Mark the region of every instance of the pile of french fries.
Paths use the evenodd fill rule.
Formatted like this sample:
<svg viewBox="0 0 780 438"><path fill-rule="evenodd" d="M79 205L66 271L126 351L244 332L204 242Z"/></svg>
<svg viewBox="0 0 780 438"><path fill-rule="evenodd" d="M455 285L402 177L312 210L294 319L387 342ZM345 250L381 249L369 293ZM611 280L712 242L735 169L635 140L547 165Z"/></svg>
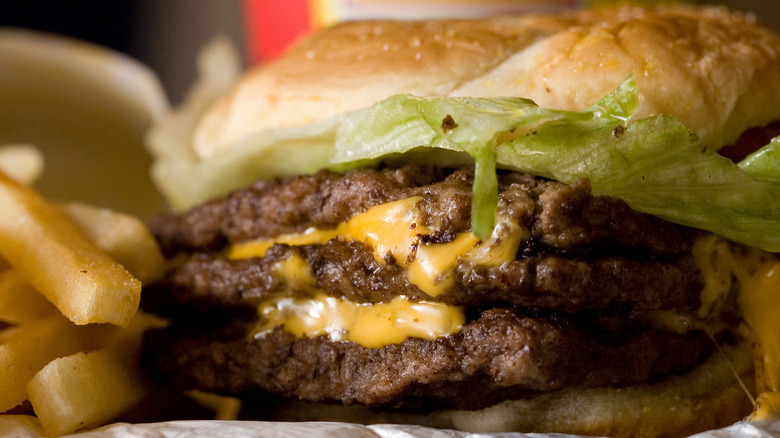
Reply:
<svg viewBox="0 0 780 438"><path fill-rule="evenodd" d="M29 187L43 169L40 153L34 147L16 145L0 148L0 412L25 412L24 406L31 407L46 435L55 436L106 424L140 401L149 389L138 368L141 334L148 328L163 324L160 320L138 311L142 284L161 276L164 260L155 240L141 221L131 216L89 205L53 203Z"/></svg>

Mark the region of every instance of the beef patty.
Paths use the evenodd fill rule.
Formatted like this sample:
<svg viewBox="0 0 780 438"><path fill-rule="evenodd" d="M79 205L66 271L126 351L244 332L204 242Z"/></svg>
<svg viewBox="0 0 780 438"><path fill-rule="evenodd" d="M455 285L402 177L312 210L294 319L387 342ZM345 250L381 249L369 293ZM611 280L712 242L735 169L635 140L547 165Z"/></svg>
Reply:
<svg viewBox="0 0 780 438"><path fill-rule="evenodd" d="M586 328L576 321L562 316L525 316L509 309L494 308L483 312L456 334L431 341L414 338L380 348L367 348L348 341L333 342L325 336L300 339L279 328L257 339L198 336L192 332L180 337L176 331L158 332L150 337L147 346L154 353L157 376L166 376L181 388L195 388L218 393L253 395L264 391L312 401L335 400L348 404L360 403L376 407L409 408L482 408L508 398L520 398L531 393L573 386L591 387L622 386L643 382L656 377L685 371L704 357L712 348L712 341L701 333L692 332L685 335L655 330L622 329Z"/></svg>
<svg viewBox="0 0 780 438"><path fill-rule="evenodd" d="M275 243L260 256L238 259L226 257L225 249L234 244L316 229L331 229L373 206L417 196L421 224L435 231L423 237L427 242L448 243L470 228L471 170L445 170L428 166L409 166L398 168L362 169L341 174L325 171L313 175L264 181L181 214L163 215L152 226L172 264L167 277L143 291L142 307L175 320L170 329L150 334L146 347L146 362L158 378L181 386L237 395L269 392L309 400L331 400L375 406L482 407L504 399L571 386L623 386L687 370L711 352L710 336L695 330L674 330L665 323L670 315L696 320L702 281L691 252L699 232L634 212L623 201L592 195L586 179L568 185L513 172L499 173L498 217L527 231L513 258L499 265L461 258L453 268L453 280L441 294L430 294L409 281L404 264L390 256L378 261L371 247L362 242L338 238L300 245ZM258 306L272 298L310 296L312 287L332 297L359 303L383 303L400 296L412 301L440 302L465 308L465 322L457 333L431 340L412 338L376 349L323 336L297 338L280 327L257 334ZM298 257L310 268L313 285L296 287L274 267L290 257ZM726 320L736 317L726 313L717 317Z"/></svg>

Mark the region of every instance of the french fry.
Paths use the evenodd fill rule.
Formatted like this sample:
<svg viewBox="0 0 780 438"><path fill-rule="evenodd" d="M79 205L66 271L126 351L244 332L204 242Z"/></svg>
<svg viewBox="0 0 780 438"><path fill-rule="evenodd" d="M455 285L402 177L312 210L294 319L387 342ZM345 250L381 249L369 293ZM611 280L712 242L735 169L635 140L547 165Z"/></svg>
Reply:
<svg viewBox="0 0 780 438"><path fill-rule="evenodd" d="M85 204L75 203L66 203L61 206L68 215L87 235L94 244L126 268L130 273L143 282L152 281L162 274L164 259L158 245L142 221L133 216ZM8 266L4 259L0 258L0 321L16 324L30 321L46 313L56 310L34 287Z"/></svg>
<svg viewBox="0 0 780 438"><path fill-rule="evenodd" d="M82 203L65 203L60 206L97 246L118 262L143 283L154 281L162 275L164 264L164 258L156 241L143 222L134 216Z"/></svg>
<svg viewBox="0 0 780 438"><path fill-rule="evenodd" d="M112 326L76 326L58 313L25 325L5 330L3 341L0 345L0 412L4 412L18 405L27 399L26 385L35 374L53 359L92 349L106 342L105 338L111 336L110 329L117 329Z"/></svg>
<svg viewBox="0 0 780 438"><path fill-rule="evenodd" d="M214 412L214 419L229 421L238 419L242 405L241 399L234 397L227 396L195 390L186 391L186 395L201 405Z"/></svg>
<svg viewBox="0 0 780 438"><path fill-rule="evenodd" d="M103 199L111 190L89 178L89 168L101 172L102 155L90 154L100 159L88 163L81 159L70 160L72 169L82 173L67 172L39 181L44 162L42 151L31 145L0 145L0 413L14 408L28 398L28 383L42 418L49 418L44 400L58 390L66 397L60 407L75 406L79 423L98 425L110 417L106 415L121 399L124 407L133 402L138 386L130 383L138 379L137 365L141 334L148 321L137 310L142 282L158 277L163 259L147 230L123 215L77 207L71 215L62 206L49 203L28 186L36 182L60 198ZM19 101L37 100L45 104L32 106L57 118L64 108L74 108L73 103L91 114L115 113L116 117L101 117L98 136L140 138L148 123L165 109L156 78L114 55L108 64L104 53L91 47L80 47L21 34L7 34L0 44L23 68L8 77L24 79L24 86L57 81L72 92L65 99L58 95L55 100L31 85L29 92L14 89L15 80L6 86ZM147 189L143 196L117 197L113 200L130 210L151 214L161 206L152 186L141 181L134 191ZM105 152L105 142L94 142L94 131L73 137L80 146L93 146L91 152ZM102 388L102 392L88 415L82 397ZM70 120L63 120L62 126L46 126L46 131L71 134ZM65 146L57 134L40 139L44 151L48 137L56 141L49 146ZM127 187L126 171L108 181ZM89 148L78 147L69 152L82 152L81 158L90 158ZM123 154L123 161L145 158L137 154ZM42 399L36 381L48 386ZM85 87L110 93L82 93ZM30 82L30 72L45 72ZM112 148L123 153L130 149L117 146ZM94 218L84 220L84 214L95 214ZM40 119L40 110L30 115ZM59 62L73 58L79 62ZM137 162L147 167L145 159Z"/></svg>
<svg viewBox="0 0 780 438"><path fill-rule="evenodd" d="M120 329L107 325L103 327L115 328L101 341L100 347L106 349L113 351L116 357L121 359L129 367L136 367L140 361L140 354L143 335L147 330L155 328L162 328L168 325L169 321L155 315L139 311L135 316L127 328Z"/></svg>
<svg viewBox="0 0 780 438"><path fill-rule="evenodd" d="M143 334L147 329L163 327L167 322L159 317L139 311L125 330L108 325L93 326L97 335L91 334L100 343L101 349L86 353L82 352L50 362L27 383L28 397L47 434L52 436L100 425L111 420L142 399L148 393L148 387L140 371L140 348Z"/></svg>
<svg viewBox="0 0 780 438"><path fill-rule="evenodd" d="M28 281L61 311L67 317L76 324L109 323L126 327L137 310L140 299L141 283L121 266L93 244L83 232L58 208L50 204L32 189L14 181L0 171L0 254Z"/></svg>
<svg viewBox="0 0 780 438"><path fill-rule="evenodd" d="M102 349L93 352L76 354L54 360L47 365L30 380L27 386L29 399L46 433L52 436L57 436L100 425L107 423L142 399L146 392L145 384L139 374L134 372L110 349Z"/></svg>
<svg viewBox="0 0 780 438"><path fill-rule="evenodd" d="M0 321L4 321L8 323L17 324L33 323L38 319L47 315L55 314L58 310L49 302L28 282L21 277L17 272L12 269L8 269L0 273Z"/></svg>
<svg viewBox="0 0 780 438"><path fill-rule="evenodd" d="M0 146L0 170L16 181L29 185L33 184L41 175L43 171L44 163L43 155L39 149L32 145L24 144L9 144Z"/></svg>

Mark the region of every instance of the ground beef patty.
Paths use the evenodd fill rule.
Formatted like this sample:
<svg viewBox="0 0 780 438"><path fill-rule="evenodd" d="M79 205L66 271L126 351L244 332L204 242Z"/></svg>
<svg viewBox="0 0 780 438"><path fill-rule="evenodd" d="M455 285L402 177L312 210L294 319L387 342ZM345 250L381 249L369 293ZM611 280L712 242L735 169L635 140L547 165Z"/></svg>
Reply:
<svg viewBox="0 0 780 438"><path fill-rule="evenodd" d="M264 181L181 214L161 217L152 226L166 253L174 260L166 278L144 290L142 307L176 320L170 329L150 335L145 359L159 378L170 380L183 387L235 394L267 391L295 398L384 406L481 407L505 399L572 386L622 386L688 369L711 351L711 339L699 332L678 333L664 328L662 315L683 315L695 319L702 282L691 252L697 232L631 211L623 201L592 195L586 179L567 185L518 173L499 173L498 216L529 230L514 259L498 265L461 260L453 270L454 282L441 294L432 296L410 282L402 265L392 258L378 261L366 243L341 239L297 246L275 243L263 256L238 260L226 259L223 251L229 244L302 232L311 227L332 228L372 206L417 196L421 223L437 231L426 238L445 244L470 228L471 171L409 165L400 168L365 169L339 174L323 171L314 175ZM269 298L306 296L311 290L292 287L275 266L292 255L306 261L318 291L359 303L380 303L401 296L413 301L438 301L466 308L466 322L459 333L433 340L412 339L379 348L366 348L348 341L331 341L327 336L300 339L280 329L249 337L258 315L257 306Z"/></svg>
<svg viewBox="0 0 780 438"><path fill-rule="evenodd" d="M362 169L340 174L324 170L312 175L260 181L223 199L215 200L179 215L171 214L157 218L152 226L165 252L171 254L181 251L215 251L227 244L288 233L301 232L311 227L330 228L372 206L414 196L422 196L420 205L426 225L436 224L443 237L469 229L473 172L469 168L450 172L431 166L410 165L399 168ZM608 251L641 257L676 256L690 251L691 240L686 229L634 212L623 202L611 198L591 196L589 183L584 179L568 185L519 173L499 174L499 202L497 214L505 216L527 227L532 233L522 249L525 255L549 250L584 256Z"/></svg>
<svg viewBox="0 0 780 438"><path fill-rule="evenodd" d="M709 353L713 344L704 334L694 332L684 335L648 330L602 328L596 333L563 316L526 316L507 309L490 309L482 313L455 335L430 341L413 338L377 349L367 348L348 341L334 342L324 336L308 339L299 339L279 328L258 339L200 337L193 334L180 338L174 331L158 332L150 336L147 346L157 374L173 380L179 386L221 393L250 395L265 391L312 401L335 400L348 404L360 403L375 407L410 408L450 408L475 409L485 407L507 398L521 398L529 394L572 386L595 387L630 385L673 372L685 371Z"/></svg>
<svg viewBox="0 0 780 438"><path fill-rule="evenodd" d="M675 310L691 314L699 305L700 280L690 255L665 263L654 261L637 261L617 256L603 257L591 261L571 259L551 254L523 258L497 266L490 266L462 263L457 267L455 284L444 295L430 296L408 281L403 268L393 264L381 264L374 260L371 250L364 243L333 240L323 245L308 245L301 247L275 246L262 259L228 260L212 254L199 253L188 257L166 280L153 285L147 291L147 299L156 301L157 313L163 305L173 311L184 305L205 308L216 306L248 306L253 308L263 301L280 295L305 296L308 291L291 289L275 267L277 262L293 255L302 255L312 269L318 288L332 296L367 303L386 302L397 296L404 296L414 301L440 301L455 305L478 306L497 302L567 311L629 307L634 310Z"/></svg>

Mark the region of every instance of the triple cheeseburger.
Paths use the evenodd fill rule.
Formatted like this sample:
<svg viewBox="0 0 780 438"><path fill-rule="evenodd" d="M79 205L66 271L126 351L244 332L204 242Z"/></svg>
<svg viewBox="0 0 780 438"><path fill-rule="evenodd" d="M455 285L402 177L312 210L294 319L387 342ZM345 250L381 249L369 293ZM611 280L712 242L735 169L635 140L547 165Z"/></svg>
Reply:
<svg viewBox="0 0 780 438"><path fill-rule="evenodd" d="M172 319L171 327L148 335L145 357L157 378L177 387L240 396L246 400L245 418L405 422L476 431L510 430L632 436L684 435L733 423L754 412L766 412L779 388L780 281L774 275L780 249L780 169L775 142L753 152L745 131L759 147L769 142L780 113L780 39L750 18L717 8L628 7L543 15L509 16L467 21L363 22L338 25L305 38L283 58L253 70L206 112L185 144L156 144L155 178L176 211L158 218L153 228L171 262L167 277L145 289L142 306ZM715 152L725 146L740 157L731 160Z"/></svg>

